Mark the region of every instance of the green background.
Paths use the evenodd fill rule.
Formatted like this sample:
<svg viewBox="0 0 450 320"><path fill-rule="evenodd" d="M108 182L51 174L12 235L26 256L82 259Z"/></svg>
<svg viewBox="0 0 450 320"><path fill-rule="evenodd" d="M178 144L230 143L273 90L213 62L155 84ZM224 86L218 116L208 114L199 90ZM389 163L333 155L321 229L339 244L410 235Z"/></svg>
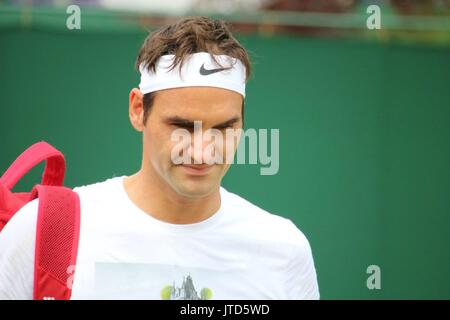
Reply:
<svg viewBox="0 0 450 320"><path fill-rule="evenodd" d="M247 86L246 126L250 128L280 128L280 170L276 176L259 176L260 165L234 165L222 183L225 187L269 211L292 219L310 240L317 268L321 297L325 299L351 299L450 298L450 169L450 48L363 40L237 34L238 38L251 53L254 63L254 76ZM53 15L37 14L26 17L10 14L1 16L0 45L0 173L27 147L38 140L46 140L65 153L68 165L66 184L71 187L97 182L113 176L133 173L139 169L141 156L141 136L131 128L128 118L128 93L133 86L137 86L139 77L133 66L139 48L147 33L144 28L114 15L87 16L82 22L82 30L65 29L66 14L62 11ZM369 290L366 285L368 266L373 264L381 267L381 290ZM17 186L16 190L26 190L39 180L42 164Z"/></svg>

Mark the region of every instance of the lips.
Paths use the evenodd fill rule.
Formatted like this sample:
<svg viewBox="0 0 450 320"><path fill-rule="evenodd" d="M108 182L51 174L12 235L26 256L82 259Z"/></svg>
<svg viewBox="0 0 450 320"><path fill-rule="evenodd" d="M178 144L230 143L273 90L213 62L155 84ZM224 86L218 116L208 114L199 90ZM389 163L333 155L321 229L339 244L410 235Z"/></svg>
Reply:
<svg viewBox="0 0 450 320"><path fill-rule="evenodd" d="M198 176L207 174L212 170L213 166L214 165L181 165L181 166L188 174L193 175L198 175Z"/></svg>

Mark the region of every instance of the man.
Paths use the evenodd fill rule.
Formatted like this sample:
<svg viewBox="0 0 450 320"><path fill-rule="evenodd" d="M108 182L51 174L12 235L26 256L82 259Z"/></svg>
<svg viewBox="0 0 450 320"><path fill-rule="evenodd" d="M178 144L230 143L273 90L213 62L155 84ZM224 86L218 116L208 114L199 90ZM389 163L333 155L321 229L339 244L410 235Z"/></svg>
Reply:
<svg viewBox="0 0 450 320"><path fill-rule="evenodd" d="M81 226L75 276L74 275L71 299L319 299L319 294L314 264L309 243L302 233L291 221L269 213L221 187L221 180L231 165L226 161L209 162L207 149L211 146L211 140L193 138L193 143L181 144L173 139L174 133L180 130L190 136L198 133L198 122L203 131L214 130L219 133L242 128L245 87L251 68L247 52L232 35L224 22L201 17L185 19L154 32L146 39L139 53L136 65L142 74L139 88L132 89L129 96L129 117L134 128L142 133L143 141L141 169L133 175L113 178L94 184L73 189L79 194L81 203ZM10 221L0 235L0 299L31 299L33 295L33 270L37 204L36 200L24 206ZM223 160L237 150L215 145L214 154ZM190 160L180 162L179 158Z"/></svg>

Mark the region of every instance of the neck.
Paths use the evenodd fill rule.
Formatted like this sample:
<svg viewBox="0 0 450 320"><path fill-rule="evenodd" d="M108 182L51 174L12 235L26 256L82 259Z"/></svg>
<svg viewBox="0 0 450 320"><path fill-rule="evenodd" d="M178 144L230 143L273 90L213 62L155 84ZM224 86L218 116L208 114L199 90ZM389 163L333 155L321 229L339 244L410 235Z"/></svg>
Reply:
<svg viewBox="0 0 450 320"><path fill-rule="evenodd" d="M125 178L124 182L124 186L129 198L135 205L148 214L161 221L174 224L190 224L200 222L212 216L220 207L220 192L219 188L207 196L199 198L190 198L179 194L154 174L143 169L133 175Z"/></svg>

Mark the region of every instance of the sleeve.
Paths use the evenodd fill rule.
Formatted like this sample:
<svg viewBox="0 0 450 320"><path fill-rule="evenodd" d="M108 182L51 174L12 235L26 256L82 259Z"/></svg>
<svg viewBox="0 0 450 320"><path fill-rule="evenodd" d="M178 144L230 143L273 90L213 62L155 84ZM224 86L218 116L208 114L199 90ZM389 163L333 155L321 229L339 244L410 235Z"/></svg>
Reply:
<svg viewBox="0 0 450 320"><path fill-rule="evenodd" d="M29 300L33 299L34 265L35 243L38 203L38 199L35 199L24 206L17 212L0 233L0 300Z"/></svg>
<svg viewBox="0 0 450 320"><path fill-rule="evenodd" d="M311 248L309 242L302 232L291 222L296 231L295 230L294 243L291 249L291 257L288 262L286 276L286 289L289 300L316 300L320 299L320 296L315 267Z"/></svg>

